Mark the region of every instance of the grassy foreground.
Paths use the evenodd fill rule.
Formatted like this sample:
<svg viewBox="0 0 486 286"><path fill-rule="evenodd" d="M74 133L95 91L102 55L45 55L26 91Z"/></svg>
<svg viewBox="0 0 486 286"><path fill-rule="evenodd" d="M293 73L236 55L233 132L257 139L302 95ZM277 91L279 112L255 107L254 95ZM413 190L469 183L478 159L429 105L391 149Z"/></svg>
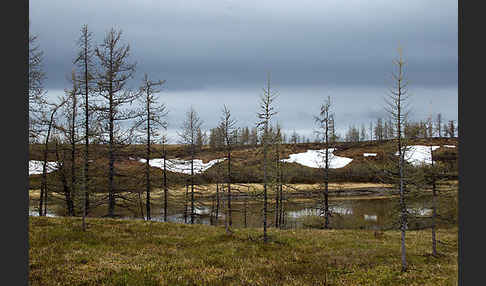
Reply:
<svg viewBox="0 0 486 286"><path fill-rule="evenodd" d="M431 235L429 230L407 232L407 256L410 270L406 273L400 273L400 235L398 231L387 231L377 235L371 230L269 230L270 242L265 245L261 240L262 229L236 229L232 235L226 235L223 227L123 220L88 218L88 232L82 233L80 218L61 218L29 217L29 285L457 285L458 261L457 228L437 230L438 246L441 257L431 257Z"/></svg>

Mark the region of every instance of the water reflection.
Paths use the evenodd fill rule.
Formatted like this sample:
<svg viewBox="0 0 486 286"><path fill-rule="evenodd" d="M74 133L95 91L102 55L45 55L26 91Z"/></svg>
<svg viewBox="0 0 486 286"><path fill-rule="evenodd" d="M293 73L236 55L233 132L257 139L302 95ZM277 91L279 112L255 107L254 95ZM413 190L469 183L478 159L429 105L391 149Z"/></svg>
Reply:
<svg viewBox="0 0 486 286"><path fill-rule="evenodd" d="M364 198L360 199L329 200L330 220L330 227L337 229L390 229L398 227L399 215L399 201L395 198ZM324 221L322 205L314 201L307 200L302 202L285 201L283 207L284 211L281 217L275 211L275 205L272 201L268 206L267 223L269 227L275 226L277 221L282 221L281 228L322 228ZM263 217L262 201L249 200L245 203L236 199L232 207L232 225L237 228L244 227L262 227ZM432 205L431 197L408 199L409 229L429 227L431 225ZM209 202L199 202L195 209L195 224L225 225L226 203L222 199L218 213L218 218L216 220L214 206ZM190 207L188 204L186 214L185 207L182 203L169 203L167 218L169 222L190 223ZM125 219L146 219L141 213L140 207L128 210L120 208L118 217ZM164 218L162 204L153 203L151 220L163 222ZM101 217L106 213L106 207L101 206L97 209L93 209L90 216ZM64 209L59 205L54 212L50 210L47 216L65 216ZM450 197L446 203L453 211L457 210L456 201ZM37 216L39 212L29 209L29 215ZM453 223L457 220L453 217ZM439 213L444 210L439 209Z"/></svg>

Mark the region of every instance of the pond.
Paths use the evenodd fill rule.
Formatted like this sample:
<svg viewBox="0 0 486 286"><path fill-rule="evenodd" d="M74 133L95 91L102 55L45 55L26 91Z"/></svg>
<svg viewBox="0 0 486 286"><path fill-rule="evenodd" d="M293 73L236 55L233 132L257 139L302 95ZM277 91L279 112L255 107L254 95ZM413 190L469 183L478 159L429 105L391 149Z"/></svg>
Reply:
<svg viewBox="0 0 486 286"><path fill-rule="evenodd" d="M331 213L330 222L330 227L334 229L397 229L399 224L399 199L395 197L377 197L357 196L346 198L336 198L330 197L329 208ZM324 218L320 203L316 200L293 198L284 201L283 207L281 228L323 228ZM232 197L232 226L237 228L244 227L263 227L263 204L261 198L244 197ZM432 222L432 195L423 195L419 197L407 197L408 223L409 229L420 229L430 227ZM195 202L195 218L194 223L201 224L210 224L225 225L227 199L221 198L218 210L218 220L215 219L216 213L216 202L205 198ZM451 195L444 195L439 197L437 205L439 218L437 224L441 227L457 225L457 191ZM187 202L187 212L185 212L185 202L179 198L170 198L168 206L168 222L190 223L190 202ZM117 208L117 217L127 219L144 219L141 208L145 213L145 205L126 208ZM275 227L277 218L275 208L275 198L268 198L267 226ZM154 200L151 209L151 216L154 221L164 221L162 204L160 200ZM48 216L65 216L63 205L51 204L48 211ZM105 204L91 210L90 217L103 217L108 210ZM38 215L35 205L31 203L28 215Z"/></svg>

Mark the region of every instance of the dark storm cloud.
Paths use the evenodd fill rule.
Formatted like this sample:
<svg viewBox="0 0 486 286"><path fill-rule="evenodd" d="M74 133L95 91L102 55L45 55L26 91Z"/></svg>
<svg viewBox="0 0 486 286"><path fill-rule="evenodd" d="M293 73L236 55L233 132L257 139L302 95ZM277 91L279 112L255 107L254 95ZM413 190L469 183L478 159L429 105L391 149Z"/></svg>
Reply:
<svg viewBox="0 0 486 286"><path fill-rule="evenodd" d="M353 118L365 120L382 113L383 93L391 85L390 74L393 69L392 60L398 55L397 48L401 46L407 63L406 72L411 87L422 88L435 102L435 112L453 109L446 115L455 118L457 106L446 106L441 102L453 102L457 88L457 1L357 1L258 1L254 0L236 1L223 0L161 1L66 1L62 0L50 1L32 0L30 4L31 32L39 36L39 42L45 53L45 65L48 77L46 87L50 90L61 90L68 86L66 76L70 73L76 50L75 44L81 25L88 24L97 43L101 42L106 31L112 27L123 29L123 39L132 47L132 60L137 62L137 74L132 82L133 87L137 87L145 71L151 78L167 80L163 92L178 94L198 94L195 102L203 117L212 124L214 109L210 102L220 102L221 98L229 98L233 101L253 100L254 108L258 106L257 97L264 85L267 71L271 71L272 84L282 92L293 91L289 101L312 102L314 93L321 96L333 86L338 87L333 97L345 98L350 105L342 118L352 122ZM302 123L309 116L287 115L289 128L309 129ZM442 101L439 94L446 94L453 99ZM183 101L176 101L182 108L188 104ZM449 92L437 92L438 88L446 88ZM364 93L368 94L368 99L362 100ZM309 114L305 107L301 114ZM244 107L236 104L235 109ZM225 89L224 95L218 92ZM370 102L375 106L367 107ZM375 95L370 90L378 91Z"/></svg>

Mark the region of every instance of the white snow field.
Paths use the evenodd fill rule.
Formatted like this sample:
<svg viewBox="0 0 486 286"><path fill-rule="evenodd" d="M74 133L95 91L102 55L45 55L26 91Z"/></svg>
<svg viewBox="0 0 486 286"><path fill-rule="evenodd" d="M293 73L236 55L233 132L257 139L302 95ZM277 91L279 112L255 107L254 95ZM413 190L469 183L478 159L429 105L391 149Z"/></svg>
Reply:
<svg viewBox="0 0 486 286"><path fill-rule="evenodd" d="M166 159L166 167L169 171L182 173L187 174L191 174L191 164L190 160L172 159ZM217 163L224 161L226 158L218 159L212 160L207 163L203 163L201 159L194 159L193 165L195 174L201 173L205 171ZM162 158L158 158L154 159L150 159L149 164L150 166L159 168L163 169L164 159ZM147 161L144 159L139 159L140 162L144 163Z"/></svg>
<svg viewBox="0 0 486 286"><path fill-rule="evenodd" d="M443 145L443 147L452 148L456 148L456 146L454 145Z"/></svg>
<svg viewBox="0 0 486 286"><path fill-rule="evenodd" d="M43 166L43 161L31 160L29 160L29 175L42 174ZM57 167L57 162L47 162L46 169L47 172L51 172L55 170Z"/></svg>
<svg viewBox="0 0 486 286"><path fill-rule="evenodd" d="M414 145L410 145L412 146L407 146L407 150L405 151L404 158L405 160L415 166L418 166L422 164L431 164L432 160L431 151L438 149L441 146L434 146ZM397 150L395 156L399 154Z"/></svg>
<svg viewBox="0 0 486 286"><path fill-rule="evenodd" d="M304 153L290 154L288 159L282 159L281 162L293 163L297 163L309 167L313 168L317 168L324 167L325 153L325 148L320 150L308 150ZM329 168L341 168L345 166L350 163L353 159L350 158L337 156L333 154L334 148L329 148Z"/></svg>
<svg viewBox="0 0 486 286"><path fill-rule="evenodd" d="M372 156L377 156L377 154L375 153L363 153L364 158L365 157Z"/></svg>

